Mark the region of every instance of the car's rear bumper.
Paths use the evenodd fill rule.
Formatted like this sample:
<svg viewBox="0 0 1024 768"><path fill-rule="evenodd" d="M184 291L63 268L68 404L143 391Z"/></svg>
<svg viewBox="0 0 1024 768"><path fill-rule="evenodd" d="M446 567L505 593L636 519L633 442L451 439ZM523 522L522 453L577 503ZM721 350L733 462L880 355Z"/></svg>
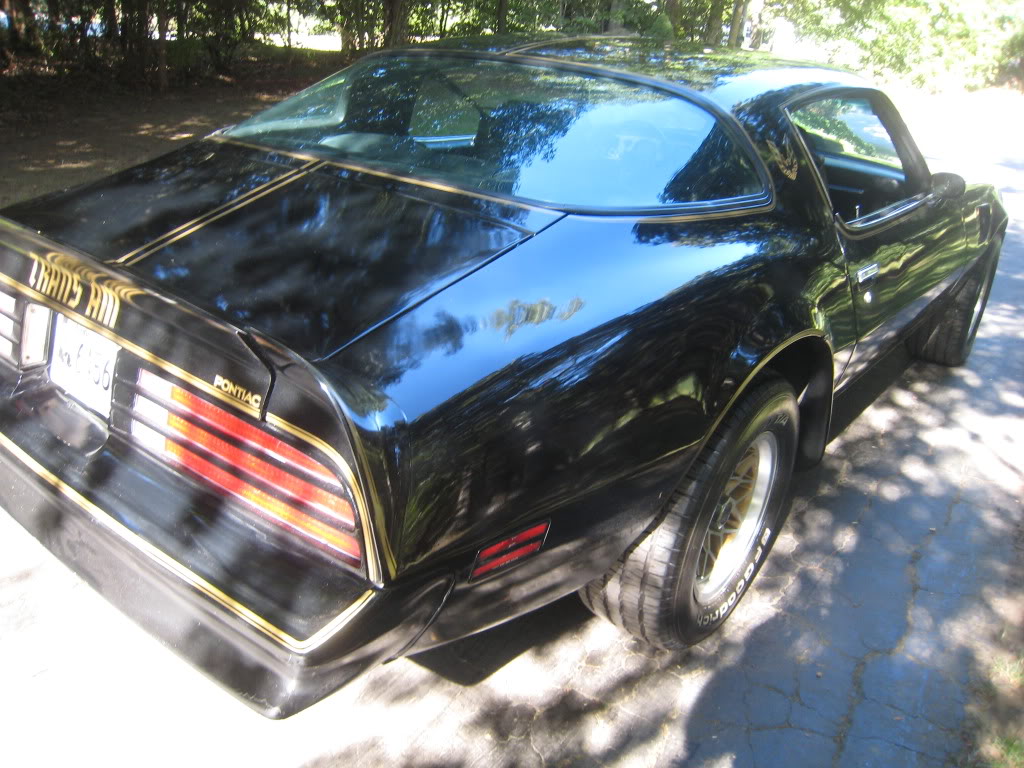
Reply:
<svg viewBox="0 0 1024 768"><path fill-rule="evenodd" d="M259 628L258 616L248 615L243 605L228 611L215 593L203 592L166 561L135 545L102 517L102 510L86 508L88 501L46 471L7 436L0 434L0 505L57 556L110 601L170 647L268 718L284 718L318 701L372 665L396 655L417 638L438 611L448 593L450 578L439 576L408 587L365 591L303 647L288 647Z"/></svg>

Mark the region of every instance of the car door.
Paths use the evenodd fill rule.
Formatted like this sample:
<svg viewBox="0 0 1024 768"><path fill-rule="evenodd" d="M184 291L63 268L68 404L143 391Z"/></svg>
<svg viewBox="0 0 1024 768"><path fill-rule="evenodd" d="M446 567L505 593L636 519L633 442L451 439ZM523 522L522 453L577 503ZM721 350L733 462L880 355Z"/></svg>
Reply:
<svg viewBox="0 0 1024 768"><path fill-rule="evenodd" d="M819 181L835 212L836 231L844 252L853 289L859 342L843 377L849 381L902 338L927 305L958 276L965 239L961 203L933 190L927 166L897 112L885 96L871 89L846 89L822 93L791 106L788 111L818 171Z"/></svg>

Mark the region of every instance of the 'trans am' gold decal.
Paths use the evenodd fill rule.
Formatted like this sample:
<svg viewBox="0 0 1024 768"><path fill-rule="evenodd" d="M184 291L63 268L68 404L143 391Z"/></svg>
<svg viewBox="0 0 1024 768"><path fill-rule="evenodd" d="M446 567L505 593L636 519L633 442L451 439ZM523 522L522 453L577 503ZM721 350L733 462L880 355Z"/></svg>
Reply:
<svg viewBox="0 0 1024 768"><path fill-rule="evenodd" d="M50 252L43 257L31 252L32 265L29 280L30 287L76 311L85 302L84 315L110 328L116 325L122 301L128 301L143 291L130 283L113 278L102 272L95 270L64 254Z"/></svg>

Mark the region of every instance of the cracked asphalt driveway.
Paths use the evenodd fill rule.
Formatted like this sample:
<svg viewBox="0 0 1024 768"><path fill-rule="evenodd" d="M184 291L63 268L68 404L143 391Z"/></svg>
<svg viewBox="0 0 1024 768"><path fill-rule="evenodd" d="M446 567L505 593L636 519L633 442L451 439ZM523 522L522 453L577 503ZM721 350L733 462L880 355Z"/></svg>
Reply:
<svg viewBox="0 0 1024 768"><path fill-rule="evenodd" d="M792 516L765 569L724 631L685 654L654 653L587 613L574 597L474 638L373 670L342 691L292 719L274 724L250 712L139 630L60 565L5 515L0 515L0 754L7 765L107 764L292 766L369 765L456 766L624 765L930 768L959 764L970 691L1021 630L1024 593L1021 491L1024 462L1024 226L1024 151L1009 126L1021 124L1022 97L963 97L963 103L920 101L908 122L929 154L956 151L956 161L931 165L1001 186L1012 220L989 307L970 364L954 371L893 358L889 377L879 376L879 396L830 447L821 467L797 477ZM976 134L989 138L981 147L962 140Z"/></svg>

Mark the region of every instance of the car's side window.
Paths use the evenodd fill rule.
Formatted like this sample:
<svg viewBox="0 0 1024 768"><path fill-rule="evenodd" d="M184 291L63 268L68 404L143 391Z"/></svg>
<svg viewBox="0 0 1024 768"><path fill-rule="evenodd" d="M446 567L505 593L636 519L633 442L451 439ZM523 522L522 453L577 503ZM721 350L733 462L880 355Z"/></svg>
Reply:
<svg viewBox="0 0 1024 768"><path fill-rule="evenodd" d="M895 142L870 100L864 96L845 96L819 99L789 112L793 121L802 135L822 177L836 212L846 221L855 221L920 192L905 168Z"/></svg>

